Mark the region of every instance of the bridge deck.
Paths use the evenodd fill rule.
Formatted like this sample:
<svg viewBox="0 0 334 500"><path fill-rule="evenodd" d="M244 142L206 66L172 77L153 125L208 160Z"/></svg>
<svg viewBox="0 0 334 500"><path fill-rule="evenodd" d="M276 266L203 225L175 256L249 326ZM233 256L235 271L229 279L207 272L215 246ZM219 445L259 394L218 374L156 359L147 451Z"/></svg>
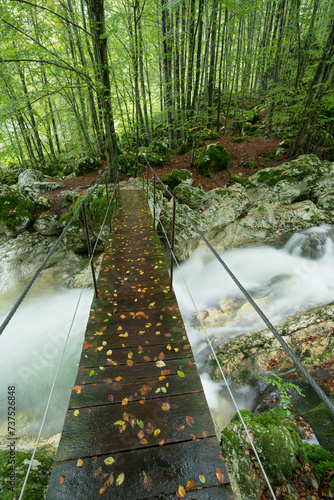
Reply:
<svg viewBox="0 0 334 500"><path fill-rule="evenodd" d="M93 302L77 376L72 392L61 438L47 493L47 500L112 498L123 500L163 498L214 499L231 499L232 495L227 474L215 434L214 427L174 294L169 292L169 277L159 240L153 227L153 221L142 191L121 191L120 198L98 280L99 298Z"/></svg>

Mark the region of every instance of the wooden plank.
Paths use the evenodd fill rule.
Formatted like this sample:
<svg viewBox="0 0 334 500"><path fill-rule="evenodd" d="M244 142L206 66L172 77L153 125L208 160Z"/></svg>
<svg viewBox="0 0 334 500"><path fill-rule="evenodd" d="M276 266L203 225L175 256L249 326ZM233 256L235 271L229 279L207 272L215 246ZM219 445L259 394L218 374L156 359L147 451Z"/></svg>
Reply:
<svg viewBox="0 0 334 500"><path fill-rule="evenodd" d="M221 470L227 479L227 474L224 462L219 457L216 438L210 438L197 441L190 441L114 454L88 457L82 457L83 463L81 467L77 467L77 460L71 460L64 462L56 462L51 477L46 500L82 499L99 500L103 498L118 500L125 500L157 498L161 495L176 499L176 493L181 484L184 488L188 481L194 481L195 491L186 493L185 499L198 498L203 498L212 500L230 498L231 490L227 484L217 488L220 484L216 476L217 469ZM199 493L199 489L210 490L211 496L194 496ZM115 461L110 465L106 465L105 460L111 456ZM123 482L117 487L117 478L122 478L121 474L125 474ZM205 479L205 485L200 480L200 476ZM107 482L112 477L112 485ZM99 492L105 487L103 494Z"/></svg>

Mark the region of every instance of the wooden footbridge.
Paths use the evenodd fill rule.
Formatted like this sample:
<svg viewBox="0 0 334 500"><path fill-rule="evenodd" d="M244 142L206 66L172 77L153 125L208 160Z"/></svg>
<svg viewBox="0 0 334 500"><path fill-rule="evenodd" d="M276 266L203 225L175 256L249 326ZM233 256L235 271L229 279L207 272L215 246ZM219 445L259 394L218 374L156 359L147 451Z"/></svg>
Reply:
<svg viewBox="0 0 334 500"><path fill-rule="evenodd" d="M223 458L220 451L213 424L174 293L169 291L169 276L160 244L146 200L141 190L121 191L98 281L98 298L93 301L77 376L72 392L61 438L47 493L46 500L93 499L107 498L123 500L148 499L228 499L233 498Z"/></svg>

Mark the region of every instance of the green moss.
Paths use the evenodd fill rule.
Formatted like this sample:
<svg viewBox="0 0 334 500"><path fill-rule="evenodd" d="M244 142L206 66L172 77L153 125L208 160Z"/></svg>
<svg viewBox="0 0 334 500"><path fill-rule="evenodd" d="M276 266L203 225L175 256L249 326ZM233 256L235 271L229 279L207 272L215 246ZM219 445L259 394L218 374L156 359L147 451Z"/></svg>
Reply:
<svg viewBox="0 0 334 500"><path fill-rule="evenodd" d="M251 181L249 181L247 177L243 177L232 175L230 177L230 185L236 184L237 183L243 185L241 186L250 187L255 187L255 183L254 185Z"/></svg>
<svg viewBox="0 0 334 500"><path fill-rule="evenodd" d="M34 459L33 466L30 472L24 495L28 500L39 500L43 498L47 489L55 453L51 452L50 447L44 447L37 450ZM0 451L0 496L2 500L11 500L19 497L32 453L33 452L24 452L16 451L15 456L15 484L14 491L9 490L10 486L8 482L11 467L9 451Z"/></svg>
<svg viewBox="0 0 334 500"><path fill-rule="evenodd" d="M221 145L218 143L216 144L212 144L206 147L199 156L197 162L197 169L200 174L204 176L208 173L213 173L228 169L230 165L231 161L231 154Z"/></svg>
<svg viewBox="0 0 334 500"><path fill-rule="evenodd" d="M9 230L14 230L27 216L30 220L35 210L35 206L33 202L23 197L19 192L11 191L7 191L0 195L0 218L2 222Z"/></svg>
<svg viewBox="0 0 334 500"><path fill-rule="evenodd" d="M236 143L240 143L244 142L245 138L243 137L231 137L231 142Z"/></svg>
<svg viewBox="0 0 334 500"><path fill-rule="evenodd" d="M93 196L93 198L89 198L86 202L86 209L88 225L90 229L98 231L104 219L106 213L107 207L107 198L105 192L105 187L100 187ZM86 194L80 196L76 195L73 199L73 202L69 209L69 213L64 215L60 219L60 223L67 224L73 215L76 211L86 195ZM83 226L83 213L81 209L77 215L77 223ZM114 205L112 202L111 207L111 212Z"/></svg>
<svg viewBox="0 0 334 500"><path fill-rule="evenodd" d="M182 182L186 182L192 180L192 173L186 169L181 169L179 170L174 170L170 173L162 176L161 177L162 182L168 186L170 190L173 190L176 186Z"/></svg>

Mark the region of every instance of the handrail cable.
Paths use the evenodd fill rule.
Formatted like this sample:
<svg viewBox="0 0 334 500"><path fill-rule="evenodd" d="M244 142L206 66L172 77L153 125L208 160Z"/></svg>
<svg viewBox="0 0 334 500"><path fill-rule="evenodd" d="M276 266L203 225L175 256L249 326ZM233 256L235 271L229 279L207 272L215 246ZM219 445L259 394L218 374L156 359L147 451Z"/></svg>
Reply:
<svg viewBox="0 0 334 500"><path fill-rule="evenodd" d="M198 313L199 320L206 335L206 339L221 373L227 389L238 414L238 415L246 433L249 442L261 469L262 473L272 495L274 500L276 500L275 494L272 488L268 477L266 473L263 465L252 440L248 429L235 399L226 378L218 358L217 357L211 342L209 338L207 330ZM171 247L169 239L163 226L161 222L160 223L161 227L165 236L170 252L176 264L181 275L189 296L192 302L196 312L199 313L197 306L189 288L183 273L182 274L181 268Z"/></svg>
<svg viewBox="0 0 334 500"><path fill-rule="evenodd" d="M53 254L74 220L81 208L83 203L90 197L101 183L112 168L114 161L113 159L111 166L106 168L98 183L95 184L82 201L61 234L58 238L40 266L35 272L27 285L16 302L11 310L8 314L3 322L0 327L0 335L1 335L14 315L35 281ZM115 182L115 187L117 184Z"/></svg>
<svg viewBox="0 0 334 500"><path fill-rule="evenodd" d="M77 302L72 319L65 341L64 345L57 367L51 387L47 403L45 409L40 427L34 448L22 487L19 498L19 500L23 498L24 491L27 483L30 472L37 449L46 418L50 405L55 386L60 370L64 357L67 345L77 313L78 309L88 276L87 274L83 282ZM94 253L103 229L112 202L116 191L117 191L118 175L116 181L114 184L114 189L109 202L105 215L104 219L101 225L99 233L93 250L88 263L88 267L91 264L94 257Z"/></svg>
<svg viewBox="0 0 334 500"><path fill-rule="evenodd" d="M174 200L178 207L185 216L219 262L238 287L266 325L271 331L287 353L294 362L297 368L310 384L322 401L326 404L326 405L334 417L334 405L302 364L293 351L286 343L269 320L237 278L203 234L175 198L169 190L160 179L160 178L155 172L145 158L147 164L155 176L163 187Z"/></svg>

